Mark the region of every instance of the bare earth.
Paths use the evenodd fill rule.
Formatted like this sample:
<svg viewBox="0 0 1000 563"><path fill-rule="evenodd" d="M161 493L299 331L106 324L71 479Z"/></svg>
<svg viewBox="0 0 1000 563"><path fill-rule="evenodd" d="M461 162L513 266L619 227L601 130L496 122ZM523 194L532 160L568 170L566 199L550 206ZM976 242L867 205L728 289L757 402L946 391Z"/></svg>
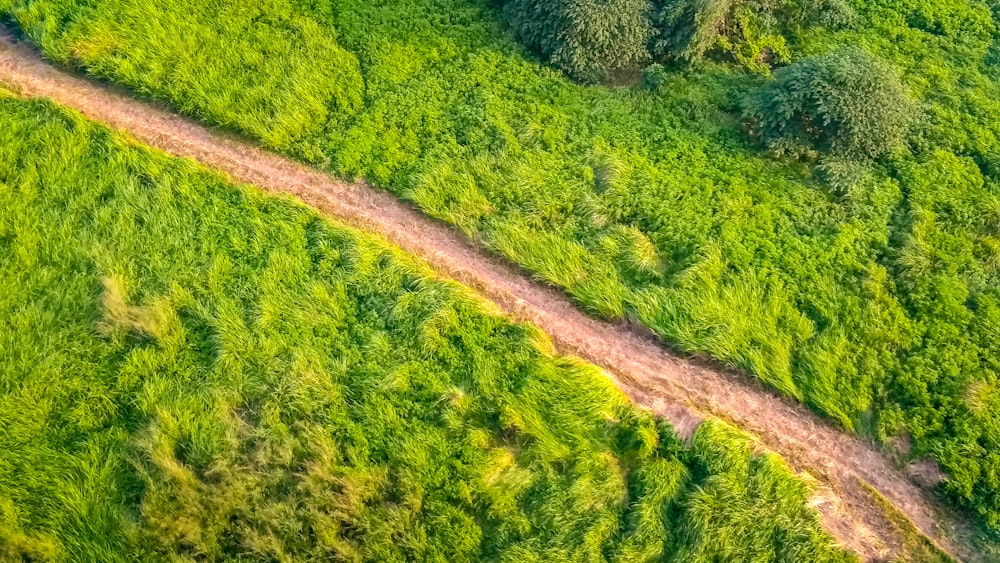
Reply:
<svg viewBox="0 0 1000 563"><path fill-rule="evenodd" d="M605 369L609 376L632 400L673 421L680 432L690 435L705 416L716 416L758 436L763 447L784 456L796 470L807 472L821 482L813 502L822 514L825 527L839 540L867 560L882 560L901 555L903 534L891 523L857 480L870 484L941 548L966 561L989 557L975 552L963 539L971 533L965 520L944 509L931 493L919 486L871 444L844 433L800 405L772 393L751 378L669 353L657 339L634 327L589 318L558 291L533 281L517 268L484 253L456 231L430 219L395 199L362 183L346 183L176 115L153 104L133 99L129 93L55 69L26 44L17 42L0 27L0 82L24 95L47 97L174 155L192 158L237 180L275 192L290 193L338 220L377 234L406 251L418 255L441 274L475 288L514 319L531 322L550 335L561 352L575 354Z"/></svg>

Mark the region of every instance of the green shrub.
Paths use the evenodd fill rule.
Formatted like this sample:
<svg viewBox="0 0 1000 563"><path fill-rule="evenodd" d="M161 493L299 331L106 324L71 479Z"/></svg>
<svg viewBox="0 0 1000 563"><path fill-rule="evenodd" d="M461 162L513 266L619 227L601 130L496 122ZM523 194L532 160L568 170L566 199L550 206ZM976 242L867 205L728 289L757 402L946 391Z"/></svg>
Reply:
<svg viewBox="0 0 1000 563"><path fill-rule="evenodd" d="M642 78L642 85L650 90L655 91L659 90L669 79L669 72L660 63L654 63L643 69Z"/></svg>
<svg viewBox="0 0 1000 563"><path fill-rule="evenodd" d="M744 100L744 116L750 122L751 134L778 154L801 154L815 151L859 159L877 158L903 144L916 112L915 106L896 74L889 66L858 48L848 47L824 55L802 60L775 73L774 80L763 85Z"/></svg>
<svg viewBox="0 0 1000 563"><path fill-rule="evenodd" d="M844 0L656 0L653 19L655 35L650 48L655 56L682 59L691 62L701 60L714 51L726 54L751 70L765 70L774 65L789 62L791 55L786 35L802 27L816 24L839 27L853 21L853 10Z"/></svg>
<svg viewBox="0 0 1000 563"><path fill-rule="evenodd" d="M773 12L778 2L766 0L762 2L734 0L678 0L663 3L656 11L657 37L653 44L653 52L658 55L679 58L692 62L704 58L709 51L716 49L729 53L742 63L753 68L760 68L774 62L787 62L790 56L784 37L774 33L775 22Z"/></svg>
<svg viewBox="0 0 1000 563"><path fill-rule="evenodd" d="M995 81L1000 80L1000 0L986 0L986 3L990 10L991 16L994 26L989 48L986 56L983 61L985 73L992 77Z"/></svg>
<svg viewBox="0 0 1000 563"><path fill-rule="evenodd" d="M617 70L639 63L649 57L646 48L650 34L649 7L648 0L507 0L504 6L504 14L518 37L525 45L577 80L593 82L605 79L611 71Z"/></svg>
<svg viewBox="0 0 1000 563"><path fill-rule="evenodd" d="M860 184L864 178L867 171L865 164L848 158L828 157L818 162L814 169L814 175L829 188L834 195L841 196L849 196L856 186Z"/></svg>

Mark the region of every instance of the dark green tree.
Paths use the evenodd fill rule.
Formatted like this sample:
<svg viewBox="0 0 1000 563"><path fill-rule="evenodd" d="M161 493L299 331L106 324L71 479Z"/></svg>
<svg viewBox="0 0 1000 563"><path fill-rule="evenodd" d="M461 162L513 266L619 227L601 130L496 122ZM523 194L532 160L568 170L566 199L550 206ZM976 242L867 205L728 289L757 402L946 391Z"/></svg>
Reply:
<svg viewBox="0 0 1000 563"><path fill-rule="evenodd" d="M750 125L750 134L779 154L803 154L818 152L860 160L875 159L897 147L904 141L916 114L916 107L893 69L885 63L856 47L847 47L822 55L802 60L775 73L774 78L746 97L743 103L745 117Z"/></svg>
<svg viewBox="0 0 1000 563"><path fill-rule="evenodd" d="M504 5L504 14L516 34L523 43L575 79L586 82L596 82L604 79L613 71L641 63L649 57L647 47L651 32L649 0L508 0Z"/></svg>
<svg viewBox="0 0 1000 563"><path fill-rule="evenodd" d="M653 56L695 62L714 52L723 54L754 70L765 70L776 64L787 63L791 58L785 37L802 28L816 25L839 27L849 24L854 18L854 12L846 0L654 0L653 21L654 35L650 45Z"/></svg>

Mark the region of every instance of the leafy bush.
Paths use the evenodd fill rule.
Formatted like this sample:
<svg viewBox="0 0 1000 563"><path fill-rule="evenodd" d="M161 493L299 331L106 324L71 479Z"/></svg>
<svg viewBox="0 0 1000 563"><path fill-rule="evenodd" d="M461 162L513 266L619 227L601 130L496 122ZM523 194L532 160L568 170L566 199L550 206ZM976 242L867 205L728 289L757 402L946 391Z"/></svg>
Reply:
<svg viewBox="0 0 1000 563"><path fill-rule="evenodd" d="M866 164L848 158L826 157L818 162L814 169L814 175L829 188L834 195L841 196L850 196L852 192L862 181L867 172Z"/></svg>
<svg viewBox="0 0 1000 563"><path fill-rule="evenodd" d="M714 50L726 54L752 70L765 70L774 65L789 62L791 57L786 35L804 26L818 24L837 28L853 21L853 10L845 0L655 0L654 21L655 37L650 47L654 55L683 59L691 62L701 60Z"/></svg>
<svg viewBox="0 0 1000 563"><path fill-rule="evenodd" d="M648 58L647 43L651 32L648 0L507 0L504 6L504 14L518 37L525 45L574 78L582 81L593 82L605 79L610 72L636 64Z"/></svg>
<svg viewBox="0 0 1000 563"><path fill-rule="evenodd" d="M784 37L772 32L776 22L773 13L778 2L769 0L744 2L740 0L678 0L661 3L656 12L657 39L653 42L652 51L661 57L666 55L691 61L701 60L710 50L717 49L729 53L742 63L754 68L766 67L770 62L786 62L790 57Z"/></svg>
<svg viewBox="0 0 1000 563"><path fill-rule="evenodd" d="M984 60L985 71L995 80L1000 79L1000 0L986 0L989 7L994 25L994 29L988 52Z"/></svg>
<svg viewBox="0 0 1000 563"><path fill-rule="evenodd" d="M643 69L642 76L642 85L652 91L657 91L668 82L670 75L663 65L658 63L654 63Z"/></svg>
<svg viewBox="0 0 1000 563"><path fill-rule="evenodd" d="M779 154L796 154L818 151L851 158L870 159L884 155L903 143L916 113L915 107L895 72L887 65L858 48L848 47L823 55L802 60L775 73L774 79L760 87L744 100L744 116L751 122L751 135Z"/></svg>

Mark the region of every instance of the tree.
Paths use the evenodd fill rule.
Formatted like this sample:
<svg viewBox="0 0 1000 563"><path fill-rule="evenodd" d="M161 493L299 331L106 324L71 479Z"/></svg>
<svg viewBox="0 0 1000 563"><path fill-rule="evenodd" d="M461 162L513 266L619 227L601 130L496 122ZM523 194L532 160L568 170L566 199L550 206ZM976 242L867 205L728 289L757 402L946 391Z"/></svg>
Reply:
<svg viewBox="0 0 1000 563"><path fill-rule="evenodd" d="M649 57L647 47L651 32L649 0L507 0L502 11L516 34L523 43L575 79L587 82L596 82L607 78L610 72L643 62Z"/></svg>
<svg viewBox="0 0 1000 563"><path fill-rule="evenodd" d="M823 55L806 59L777 71L773 78L744 99L744 115L750 124L750 134L778 153L800 154L819 151L837 156L863 160L878 158L897 147L904 141L916 114L916 107L893 69L857 47L846 47Z"/></svg>
<svg viewBox="0 0 1000 563"><path fill-rule="evenodd" d="M672 58L692 62L700 61L713 51L725 54L752 70L767 70L775 64L790 62L790 56L785 36L794 30L815 25L839 27L849 24L854 19L854 12L846 0L655 0L652 19L655 31L651 46L653 56L659 58Z"/></svg>

